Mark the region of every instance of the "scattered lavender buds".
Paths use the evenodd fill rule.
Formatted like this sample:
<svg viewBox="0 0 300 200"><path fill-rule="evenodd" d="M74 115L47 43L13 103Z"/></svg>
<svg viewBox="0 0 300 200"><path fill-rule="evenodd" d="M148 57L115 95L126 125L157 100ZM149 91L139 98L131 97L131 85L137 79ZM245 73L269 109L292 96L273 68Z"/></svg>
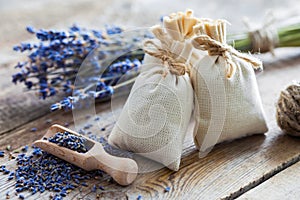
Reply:
<svg viewBox="0 0 300 200"><path fill-rule="evenodd" d="M38 129L34 127L29 130L32 132L36 132L37 130Z"/></svg>
<svg viewBox="0 0 300 200"><path fill-rule="evenodd" d="M90 171L86 171L72 164L58 158L36 147L33 147L33 151L27 155L25 152L29 149L27 145L22 148L23 152L19 154L16 159L17 168L13 171L8 170L5 165L0 166L0 172L8 176L7 180L11 181L15 180L15 192L20 193L27 191L33 195L39 192L42 193L46 191L50 191L55 193L49 198L57 200L62 199L75 188L86 187L89 185L86 181L93 179L100 180L104 173L100 170ZM84 144L86 140L82 137L74 135L68 132L63 133L59 132L52 137L43 139L48 140L57 144L78 152L83 153L87 151ZM96 136L90 133L90 135L82 129L84 135L88 134L88 137L101 143L106 151L110 154L125 157L133 157L132 153L120 150L113 147L108 144L105 138ZM96 192L97 189L104 190L104 186L99 186L93 185L92 192ZM25 199L24 194L17 194L20 199ZM7 193L7 197L9 198L9 193ZM27 150L23 151L23 148Z"/></svg>
<svg viewBox="0 0 300 200"><path fill-rule="evenodd" d="M100 191L101 190L104 190L104 187L103 186L99 186Z"/></svg>
<svg viewBox="0 0 300 200"><path fill-rule="evenodd" d="M84 153L88 151L87 150L85 146L86 139L80 136L77 136L72 134L68 132L64 132L64 133L59 132L54 135L54 136L49 138L48 140L53 143L55 143L60 146L65 147L78 152L80 153Z"/></svg>
<svg viewBox="0 0 300 200"><path fill-rule="evenodd" d="M81 185L87 186L87 183L83 181L91 179L96 176L103 176L103 172L99 170L88 172L76 166L62 160L52 155L45 152L38 148L34 148L31 154L27 155L23 153L18 155L17 159L17 167L14 173L6 169L6 166L1 166L0 171L4 174L9 174L8 180L11 180L15 178L16 182L15 186L17 193L28 191L34 194L38 192L42 193L47 190L52 191L57 193L52 199L61 199L73 190ZM19 197L22 195L20 193Z"/></svg>
<svg viewBox="0 0 300 200"><path fill-rule="evenodd" d="M29 147L27 146L29 145L24 145L26 146L22 147L21 151L23 152L27 152Z"/></svg>
<svg viewBox="0 0 300 200"><path fill-rule="evenodd" d="M7 170L5 165L1 165L3 166L0 166L0 172L3 172L3 174L9 174L10 172L11 171Z"/></svg>
<svg viewBox="0 0 300 200"><path fill-rule="evenodd" d="M169 187L165 187L165 192L169 192L171 188Z"/></svg>
<svg viewBox="0 0 300 200"><path fill-rule="evenodd" d="M96 184L95 186L94 184L91 190L92 192L96 192L97 188Z"/></svg>

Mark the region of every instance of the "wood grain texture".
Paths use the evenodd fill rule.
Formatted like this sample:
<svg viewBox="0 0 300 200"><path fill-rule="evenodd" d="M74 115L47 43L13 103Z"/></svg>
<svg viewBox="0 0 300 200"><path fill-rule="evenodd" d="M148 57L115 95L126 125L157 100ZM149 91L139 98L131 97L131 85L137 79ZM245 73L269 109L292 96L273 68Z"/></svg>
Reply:
<svg viewBox="0 0 300 200"><path fill-rule="evenodd" d="M266 66L266 71L258 76L258 82L260 87L264 105L266 109L270 131L265 135L257 135L218 145L213 150L209 155L201 159L198 158L198 153L193 144L191 132L184 142L184 151L181 166L179 172L174 172L164 168L160 170L144 174L140 174L135 182L131 185L127 187L122 187L108 181L110 177L106 176L101 180L96 182L98 184L104 185L106 191L98 191L99 195L104 199L136 199L140 193L144 199L218 199L222 198L229 199L236 197L253 188L272 176L296 162L300 160L300 139L296 139L283 134L277 127L275 121L275 104L281 88L293 79L297 78L299 73L299 59L292 57L293 59L276 60L277 62L269 62ZM49 126L45 121L51 117L53 123L60 123L69 122L72 129L75 129L74 125L72 121L73 117L71 113L58 112L49 114L0 137L0 148L4 148L8 143L12 144L14 149L22 145L29 144L43 135ZM97 134L107 136L111 130L115 120L111 111L111 107L110 102L96 105L96 112L101 118L99 124L93 122L93 117L86 119L87 112L80 114L81 118L76 120L76 129L82 127L87 123L94 123L91 131ZM80 197L84 199L94 199L96 194L90 192L90 188L82 188L82 191L77 190L72 192L67 199L76 199ZM0 195L4 195L7 190L14 191L13 185L9 182L5 182L5 177L0 176L3 184L0 188ZM47 199L50 193L46 192L37 196L29 196L29 199ZM32 132L29 131L31 127L38 127L38 132ZM164 188L168 186L171 188L170 192L164 192ZM102 132L98 130L104 126L108 128ZM5 163L5 160L0 160L1 164ZM93 179L91 185L95 183ZM271 80L272 84L268 84Z"/></svg>
<svg viewBox="0 0 300 200"><path fill-rule="evenodd" d="M277 174L268 180L261 184L255 188L244 194L237 199L242 200L254 200L258 199L273 200L287 199L291 200L295 199L295 200L300 198L300 192L299 194L300 186L300 164L299 162L282 171L281 173Z"/></svg>
<svg viewBox="0 0 300 200"><path fill-rule="evenodd" d="M243 29L241 20L242 16L249 16L252 20L260 21L266 10L271 4L278 16L300 9L297 1L291 0L284 2L284 6L293 10L283 9L283 2L278 0L268 1L251 1L251 6L245 2L238 4L232 1L227 2L215 1L209 4L203 0L195 0L187 2L159 1L139 1L130 0L118 1L104 0L100 2L91 0L83 2L76 0L69 0L62 2L57 0L40 2L34 1L27 3L25 7L15 0L0 2L1 19L0 36L1 47L0 56L0 149L4 149L9 144L15 149L23 145L30 144L43 135L51 124L58 123L64 125L65 122L69 123L71 129L78 130L88 123L94 124L90 131L97 134L106 136L110 133L115 121L109 102L96 105L96 112L102 119L98 122L93 121L93 116L87 119L88 111L82 113L74 125L72 113L59 112L55 113L48 113L48 107L55 99L44 102L37 100L32 93L22 93L22 87L11 85L9 76L15 71L12 67L15 62L20 59L19 54L12 53L11 46L23 40L31 40L30 35L24 35L24 27L29 24L39 28L53 28L64 29L75 21L86 27L97 28L102 27L104 23L113 24L121 24L128 27L149 26L157 22L162 15L187 8L193 8L197 16L203 17L224 18L228 19L232 24L228 31L234 31ZM178 172L173 172L165 168L145 174L140 174L135 182L126 188L110 182L110 176L105 176L100 180L90 180L89 185L98 184L104 186L105 190L99 190L93 194L90 187L84 187L80 190L73 191L66 199L95 199L97 196L102 199L136 199L140 193L144 199L231 199L239 196L248 191L252 198L256 197L254 193L250 193L252 188L258 187L263 182L278 173L278 176L300 159L300 140L284 135L277 127L275 119L275 106L279 92L293 79L299 79L300 67L300 49L282 49L276 50L276 58L269 55L259 55L265 62L265 72L258 75L258 82L264 105L267 114L270 130L266 135L254 136L218 145L206 158L198 159L198 151L194 147L191 134L185 140L181 167ZM5 197L6 191L11 191L11 199L16 199L13 183L7 181L5 176L0 175L0 198ZM32 196L26 194L27 199L49 199L50 192ZM6 157L0 160L0 165L6 164L14 169L14 161L8 161ZM166 185L171 188L170 192L164 192ZM37 127L36 133L29 130L33 127ZM106 127L106 131L100 131L100 127ZM52 123L46 123L50 118ZM289 188L281 184L279 186ZM291 197L297 197L290 193ZM290 170L297 172L294 168Z"/></svg>

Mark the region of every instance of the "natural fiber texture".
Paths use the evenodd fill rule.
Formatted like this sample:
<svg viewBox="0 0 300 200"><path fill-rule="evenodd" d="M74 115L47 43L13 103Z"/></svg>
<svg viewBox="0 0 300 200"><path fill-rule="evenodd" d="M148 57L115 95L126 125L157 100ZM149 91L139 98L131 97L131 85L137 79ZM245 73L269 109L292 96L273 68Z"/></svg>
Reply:
<svg viewBox="0 0 300 200"><path fill-rule="evenodd" d="M178 76L181 76L188 72L189 75L189 65L188 67L185 63L181 62L175 60L174 57L178 57L177 56L173 54L170 50L161 48L157 45L151 40L147 40L144 44L144 52L149 55L159 59L161 60L163 65L167 68L168 68L171 73ZM153 51L149 49L148 50L149 46L151 46L155 47L155 50ZM166 74L163 75L166 76Z"/></svg>
<svg viewBox="0 0 300 200"><path fill-rule="evenodd" d="M140 75L136 79L129 96L117 121L108 140L111 145L127 150L159 162L173 170L178 170L180 162L183 142L191 116L193 105L193 91L188 73L188 69L184 63L180 63L181 58L172 53L171 49L174 45L169 35L164 33L160 26L155 26L152 31L159 42L155 41L149 41L145 43L145 47L146 53ZM184 46L179 45L183 50Z"/></svg>
<svg viewBox="0 0 300 200"><path fill-rule="evenodd" d="M249 37L251 41L252 51L253 52L258 52L262 53L271 51L270 52L274 55L274 49L278 46L279 42L279 37L277 31L273 26L275 20L273 15L268 15L265 22L264 23L261 27L257 29L253 29L247 19L243 20L245 24L249 30Z"/></svg>
<svg viewBox="0 0 300 200"><path fill-rule="evenodd" d="M290 135L295 136L300 136L300 83L294 83L286 88L285 90L281 92L277 105L277 112L276 117L278 125L284 132Z"/></svg>
<svg viewBox="0 0 300 200"><path fill-rule="evenodd" d="M200 50L207 51L210 56L222 56L225 60L227 64L227 78L231 78L234 73L235 73L236 69L236 64L233 62L232 57L237 57L246 61L247 62L251 63L254 69L258 69L262 67L262 62L255 58L246 54L241 53L236 50L232 47L226 44L220 42L211 38L210 36L205 35L201 35L194 38L192 43L194 47Z"/></svg>
<svg viewBox="0 0 300 200"><path fill-rule="evenodd" d="M242 54L227 45L225 41L225 22L222 20L211 21L207 20L193 29L199 35L194 38L192 43L195 48L206 51L209 54L195 62L193 60L191 71L191 78L194 89L196 100L195 110L196 128L194 132L196 146L200 149L200 152L205 152L211 148L216 144L221 142L235 139L253 134L264 133L268 130L266 124L265 117L259 92L253 68L261 68L261 62L249 55Z"/></svg>

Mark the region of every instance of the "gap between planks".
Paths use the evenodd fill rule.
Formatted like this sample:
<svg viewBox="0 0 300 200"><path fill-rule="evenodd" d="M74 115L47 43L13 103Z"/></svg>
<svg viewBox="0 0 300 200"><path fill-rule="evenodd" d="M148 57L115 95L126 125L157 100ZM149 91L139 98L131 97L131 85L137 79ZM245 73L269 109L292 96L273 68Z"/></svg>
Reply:
<svg viewBox="0 0 300 200"><path fill-rule="evenodd" d="M261 186L259 185L267 181L276 175L280 175L282 171L283 171L294 165L299 164L300 158L300 153L299 155L283 163L272 171L271 171L267 173L257 180L250 183L239 190L235 192L224 198L225 199L235 199L240 197L244 194L252 190L257 188L255 187L257 187Z"/></svg>
<svg viewBox="0 0 300 200"><path fill-rule="evenodd" d="M299 162L277 174L258 186L248 192L247 192L238 198L240 200L244 199L251 200L261 199L268 200L294 199L296 199L295 200L300 198L299 190L300 168L300 162Z"/></svg>
<svg viewBox="0 0 300 200"><path fill-rule="evenodd" d="M160 199L185 198L218 199L222 198L227 199L231 199L239 196L262 182L276 173L278 173L293 163L299 161L300 144L300 140L284 135L279 131L274 118L274 106L281 87L285 84L289 83L291 78L296 78L299 71L299 62L294 62L288 61L288 66L285 61L275 64L258 78L263 101L269 120L270 131L266 136L260 135L245 138L228 143L217 145L214 149L207 157L200 159L192 141L191 134L187 138L184 145L184 153L180 170L176 172L164 169L146 174L141 174L132 186L124 188L111 184L108 187L117 188L117 192L111 192L121 198L136 199L138 194L142 194L146 198ZM53 123L58 122L67 122L72 123L73 117L71 113L58 112L49 114L4 135L0 136L0 147L4 147L9 142L13 143L13 148L30 143L42 136L50 124L45 124L46 119L50 117L53 119ZM114 122L109 103L104 103L96 105L96 109L103 121L103 125L110 125L105 134L108 134ZM39 128L36 133L28 132L32 126ZM164 187L171 186L171 192L164 194ZM80 123L86 123L83 115ZM286 68L282 69L285 63ZM280 81L277 77L281 77ZM272 85L268 84L272 81Z"/></svg>
<svg viewBox="0 0 300 200"><path fill-rule="evenodd" d="M230 186L215 196L211 195L210 197L217 198L232 199L241 195L262 182L269 177L289 166L292 162L296 162L300 157L299 153L300 148L298 148L300 140L295 140L275 130L271 130L267 136L258 135L238 140L231 143L225 143L217 146L205 159L198 159L198 153L192 143L191 133L185 142L185 148L180 171L178 172L173 172L164 168L164 169L146 174L141 174L133 185L127 188L119 187L113 184L108 184L107 187L114 189L101 194L103 198L116 197L124 199L136 199L137 195L141 193L146 198L159 199L180 197L177 195L187 195L190 193L195 198L203 192L209 195L206 190L213 192L219 187ZM250 160L265 154L271 157L260 164L265 172L261 174L253 173L253 169L246 173L242 172L240 168L246 167L256 167L256 165ZM40 124L50 116L46 116L22 128L17 132L11 134L12 138L27 137L27 142L36 137L36 133L28 133L24 132L30 126L34 124ZM105 121L105 125L112 124L106 131L108 134L114 122L108 122L112 119L107 112L109 108L108 102L99 106L103 112L103 117ZM284 162L278 161L275 165L264 170L266 166L268 166L267 162L278 153L281 154L286 154L281 156ZM230 170L240 172L236 175L232 175L238 184L234 185L230 185L231 181L224 180L215 185L214 182L216 182L224 176L229 178L231 177ZM71 113L56 113L51 116L54 120L68 120L72 118ZM79 196L89 198L93 196L87 188L82 194L72 193L67 199L75 199ZM279 150L288 145L296 149L292 154L288 154ZM168 194L163 192L164 188L171 185L172 193ZM48 192L39 196L39 198L47 199ZM18 145L26 144L26 141L21 140L17 140ZM43 125L39 130L43 132L48 128ZM272 145L281 146L281 148L273 149ZM257 176L252 178L247 175L252 173ZM84 123L86 117L82 115L82 122ZM2 148L4 138L0 139ZM284 163L278 167L277 163ZM31 196L32 200L38 196ZM200 176L199 181L196 175ZM208 195L202 198L207 199ZM242 180L247 178L247 182ZM199 188L200 193L196 192ZM5 193L3 189L1 193Z"/></svg>

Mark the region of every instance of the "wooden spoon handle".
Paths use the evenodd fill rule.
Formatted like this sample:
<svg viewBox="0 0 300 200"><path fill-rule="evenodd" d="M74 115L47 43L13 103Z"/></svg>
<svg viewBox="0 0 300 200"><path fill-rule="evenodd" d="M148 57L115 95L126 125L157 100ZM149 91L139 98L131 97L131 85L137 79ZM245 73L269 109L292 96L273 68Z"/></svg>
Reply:
<svg viewBox="0 0 300 200"><path fill-rule="evenodd" d="M128 158L121 158L112 156L109 160L110 165L108 167L107 163L101 163L99 166L99 168L104 170L107 173L112 176L113 179L119 184L125 186L130 184L136 179L138 171L138 167L137 163L133 160ZM105 165L105 167L102 166Z"/></svg>
<svg viewBox="0 0 300 200"><path fill-rule="evenodd" d="M102 170L108 174L119 184L125 186L130 184L136 179L138 171L138 166L136 162L132 159L128 158L124 158L111 155L105 152L104 149L102 152L98 147L98 151L97 153L93 152L89 152L91 153L91 160L87 163L94 166L98 169ZM96 148L93 148L92 151L95 151Z"/></svg>

